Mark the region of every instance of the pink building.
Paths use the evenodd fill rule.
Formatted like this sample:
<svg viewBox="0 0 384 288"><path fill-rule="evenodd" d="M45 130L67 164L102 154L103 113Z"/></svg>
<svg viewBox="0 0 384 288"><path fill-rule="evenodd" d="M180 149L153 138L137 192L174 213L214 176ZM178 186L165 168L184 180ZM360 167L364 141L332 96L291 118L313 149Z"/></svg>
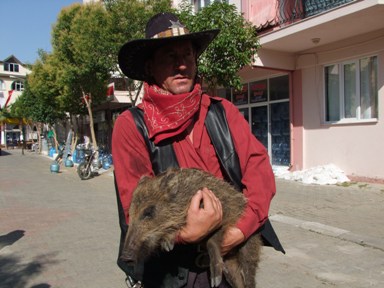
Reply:
<svg viewBox="0 0 384 288"><path fill-rule="evenodd" d="M384 154L381 150L384 142L384 61L384 2L379 0L341 0L337 1L325 0L243 0L237 4L246 18L258 27L261 47L256 56L252 66L243 68L240 72L244 84L242 92L234 93L229 89L221 89L220 93L224 97L231 98L249 121L252 130L268 149L273 164L288 166L293 170L307 169L315 166L333 163L351 176L355 176L384 179Z"/></svg>

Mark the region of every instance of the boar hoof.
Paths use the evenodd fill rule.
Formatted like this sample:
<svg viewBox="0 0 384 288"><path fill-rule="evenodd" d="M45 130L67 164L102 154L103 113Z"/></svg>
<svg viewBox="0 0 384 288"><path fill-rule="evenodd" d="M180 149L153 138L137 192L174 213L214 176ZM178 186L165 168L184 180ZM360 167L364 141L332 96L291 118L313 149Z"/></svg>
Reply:
<svg viewBox="0 0 384 288"><path fill-rule="evenodd" d="M222 275L218 275L214 277L211 277L211 287L218 287L222 281Z"/></svg>
<svg viewBox="0 0 384 288"><path fill-rule="evenodd" d="M222 277L224 265L222 264L225 264L221 261L217 263L213 263L213 261L212 260L210 264L211 278L211 287L218 287L222 281Z"/></svg>
<svg viewBox="0 0 384 288"><path fill-rule="evenodd" d="M174 242L172 241L171 241L164 240L161 244L162 249L168 252L171 252L169 251L173 250L174 246Z"/></svg>

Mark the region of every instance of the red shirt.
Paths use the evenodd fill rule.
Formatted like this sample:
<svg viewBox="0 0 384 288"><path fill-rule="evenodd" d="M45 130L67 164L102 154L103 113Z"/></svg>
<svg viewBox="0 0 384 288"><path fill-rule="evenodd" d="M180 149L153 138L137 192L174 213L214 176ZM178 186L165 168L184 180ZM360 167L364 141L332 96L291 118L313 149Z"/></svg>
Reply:
<svg viewBox="0 0 384 288"><path fill-rule="evenodd" d="M252 134L248 123L238 109L230 102L221 98L214 98L221 100L226 113L228 123L236 151L237 151L243 176L242 181L244 187L243 192L248 201L246 210L242 218L238 221L237 226L247 238L255 232L267 219L270 203L276 191L274 176L266 149ZM144 139L137 129L131 113L126 111L118 117L114 126L112 141L112 150L116 180L127 222L129 224L129 217L128 213L133 191L142 175L153 175L152 166ZM180 168L199 168L207 171L219 178L223 178L219 162L205 126L204 122L211 100L210 96L203 94L199 116L193 127L193 142L187 134L184 138L173 143L174 149Z"/></svg>

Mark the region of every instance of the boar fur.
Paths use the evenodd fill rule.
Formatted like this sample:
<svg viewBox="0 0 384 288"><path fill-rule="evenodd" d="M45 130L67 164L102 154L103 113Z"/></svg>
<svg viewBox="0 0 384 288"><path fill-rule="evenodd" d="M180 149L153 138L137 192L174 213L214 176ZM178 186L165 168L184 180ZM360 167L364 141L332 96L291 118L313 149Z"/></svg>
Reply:
<svg viewBox="0 0 384 288"><path fill-rule="evenodd" d="M236 190L228 183L200 170L188 168L189 169L171 169L154 177L143 177L139 182L134 192L129 212L129 228L125 240L122 256L122 260L137 264L139 260L147 259L159 251L171 251L174 247L177 234L180 228L186 224L186 218L191 199L199 189L206 187L211 190L222 203L223 211L222 226L203 240L209 256L211 286L216 287L221 283L223 274L232 287L241 288L252 288L256 286L255 276L258 265L261 242L259 233L252 235L248 240L231 251L224 258L220 255L220 250L223 234L226 228L235 224L244 211L246 204L246 200L242 193Z"/></svg>

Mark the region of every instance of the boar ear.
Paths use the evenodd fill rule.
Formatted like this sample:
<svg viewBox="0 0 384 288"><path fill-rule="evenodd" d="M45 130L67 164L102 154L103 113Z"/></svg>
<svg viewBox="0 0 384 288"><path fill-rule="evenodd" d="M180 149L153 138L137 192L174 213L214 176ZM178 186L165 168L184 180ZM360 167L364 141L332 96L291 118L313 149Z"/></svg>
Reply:
<svg viewBox="0 0 384 288"><path fill-rule="evenodd" d="M163 191L167 191L168 195L171 198L169 199L174 199L174 197L178 191L179 189L178 177L174 171L168 171L168 172L163 178L160 183L160 189Z"/></svg>
<svg viewBox="0 0 384 288"><path fill-rule="evenodd" d="M144 183L145 182L151 178L152 177L150 177L146 175L143 176L142 175L138 182L138 184Z"/></svg>

